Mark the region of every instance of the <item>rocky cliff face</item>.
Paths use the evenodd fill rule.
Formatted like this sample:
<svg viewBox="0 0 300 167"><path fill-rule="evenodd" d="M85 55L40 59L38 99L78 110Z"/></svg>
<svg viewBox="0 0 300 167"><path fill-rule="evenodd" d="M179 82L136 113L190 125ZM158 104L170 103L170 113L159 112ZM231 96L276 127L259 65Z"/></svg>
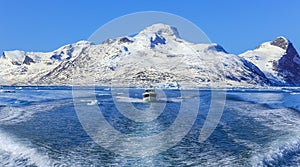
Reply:
<svg viewBox="0 0 300 167"><path fill-rule="evenodd" d="M286 82L287 83L291 85L300 85L300 59L299 55L294 47L292 43L289 43L286 48L286 52L285 53L278 61L277 67L276 70L278 71L279 75L283 77Z"/></svg>

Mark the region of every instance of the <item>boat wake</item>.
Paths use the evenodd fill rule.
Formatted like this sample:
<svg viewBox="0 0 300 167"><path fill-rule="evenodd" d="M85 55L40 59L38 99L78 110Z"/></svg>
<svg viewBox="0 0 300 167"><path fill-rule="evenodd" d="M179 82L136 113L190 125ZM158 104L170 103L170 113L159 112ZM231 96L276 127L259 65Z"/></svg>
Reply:
<svg viewBox="0 0 300 167"><path fill-rule="evenodd" d="M299 99L300 94L292 92L274 91L254 91L228 92L226 104L221 120L212 135L204 142L198 141L199 129L203 126L210 104L211 93L201 92L200 106L197 118L193 127L187 136L175 146L164 152L155 156L140 158L120 156L104 149L92 140L83 129L73 108L73 99L68 96L72 93L64 91L52 93L47 92L34 91L22 94L17 92L10 98L2 94L0 106L0 166L16 167L23 166L119 166L138 166L142 164L146 166L300 166L300 121ZM159 102L149 104L142 101L141 90L131 89L129 95L120 93L114 96L108 91L97 91L95 97L81 93L79 97L79 104L87 108L98 105L108 122L120 132L138 136L146 136L155 135L169 127L178 114L177 110L182 102L191 98L198 98L193 96L185 97L175 91L165 91L166 97L158 96L159 100L167 106L162 106ZM134 110L117 110L118 105L123 108L130 105L138 111L157 106L167 109L163 113L141 112L130 112ZM125 118L133 115L145 115L147 119L155 117L154 121L147 121L135 122ZM118 147L123 151L128 147ZM168 138L156 143L165 142ZM49 95L45 99L44 94Z"/></svg>
<svg viewBox="0 0 300 167"><path fill-rule="evenodd" d="M264 94L259 96L254 94L246 94L235 96L229 95L230 102L227 106L239 116L244 119L255 120L255 122L249 124L249 129L252 128L257 131L250 141L245 142L249 147L253 149L250 161L251 166L293 166L300 163L300 132L299 111L297 107L293 107L299 103L293 103L299 98L295 98L295 94L286 94L288 95L269 93L271 94ZM250 127L255 125L258 127ZM252 142L256 143L254 146ZM238 139L238 136L234 137Z"/></svg>
<svg viewBox="0 0 300 167"><path fill-rule="evenodd" d="M0 166L8 166L12 167L25 166L39 166L43 167L50 166L53 164L52 160L46 155L41 153L34 148L30 146L30 145L27 140L26 143L23 141L18 141L17 139L10 135L0 130Z"/></svg>
<svg viewBox="0 0 300 167"><path fill-rule="evenodd" d="M66 104L66 102L63 103L62 101L58 102L48 102L33 104L21 107L16 107L10 106L0 107L0 125L13 125L22 122L24 122L32 118L34 114L41 112L46 112L52 110L53 108L61 106L61 104Z"/></svg>
<svg viewBox="0 0 300 167"><path fill-rule="evenodd" d="M277 145L278 143L276 142L271 145L266 153L259 153L253 157L252 158L252 165L257 166L283 166L281 165L289 166L293 166L293 164L298 164L300 159L300 138L298 139L294 139L294 141L286 142L283 144Z"/></svg>

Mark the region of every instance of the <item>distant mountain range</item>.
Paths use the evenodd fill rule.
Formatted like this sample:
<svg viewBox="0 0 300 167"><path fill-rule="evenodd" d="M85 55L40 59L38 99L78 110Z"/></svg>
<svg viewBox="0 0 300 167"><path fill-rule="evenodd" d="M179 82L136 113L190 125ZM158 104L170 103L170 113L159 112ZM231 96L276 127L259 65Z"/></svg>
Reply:
<svg viewBox="0 0 300 167"><path fill-rule="evenodd" d="M227 53L224 48L217 44L197 44L191 43L181 38L176 28L163 24L155 24L146 28L136 35L132 37L127 36L114 39L109 39L101 44L94 44L87 41L80 41L74 44L64 46L52 52L42 53L43 52L5 51L0 58L0 74L2 85L93 85L134 86L172 86L177 85L188 86L190 85L202 87L247 87L270 86L300 86L300 58L292 43L284 37L278 37L274 41L263 43L253 50L248 51L239 55L231 54Z"/></svg>

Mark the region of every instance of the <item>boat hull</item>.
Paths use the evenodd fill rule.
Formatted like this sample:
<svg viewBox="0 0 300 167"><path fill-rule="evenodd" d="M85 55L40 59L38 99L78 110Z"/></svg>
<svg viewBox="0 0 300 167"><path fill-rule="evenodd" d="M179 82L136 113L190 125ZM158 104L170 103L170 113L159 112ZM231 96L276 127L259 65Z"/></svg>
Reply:
<svg viewBox="0 0 300 167"><path fill-rule="evenodd" d="M148 96L150 97L144 97L143 100L145 102L153 102L157 101L156 97Z"/></svg>

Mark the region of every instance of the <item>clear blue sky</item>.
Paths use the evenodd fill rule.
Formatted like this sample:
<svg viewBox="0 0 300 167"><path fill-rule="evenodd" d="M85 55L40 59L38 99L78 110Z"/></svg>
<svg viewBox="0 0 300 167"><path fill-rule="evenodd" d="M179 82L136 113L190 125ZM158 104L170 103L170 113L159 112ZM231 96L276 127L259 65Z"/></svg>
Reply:
<svg viewBox="0 0 300 167"><path fill-rule="evenodd" d="M52 51L63 45L86 39L96 30L102 25L115 18L130 13L144 11L160 11L172 13L183 17L191 21L201 28L208 36L212 41L221 45L230 53L240 53L246 50L254 48L262 42L272 40L276 37L281 35L285 36L293 42L299 53L300 49L300 1L296 0L285 1L281 0L253 0L249 1L237 0L230 0L226 1L222 0L193 0L118 0L100 1L52 0L45 1L37 0L0 0L0 51L17 49L28 51Z"/></svg>

